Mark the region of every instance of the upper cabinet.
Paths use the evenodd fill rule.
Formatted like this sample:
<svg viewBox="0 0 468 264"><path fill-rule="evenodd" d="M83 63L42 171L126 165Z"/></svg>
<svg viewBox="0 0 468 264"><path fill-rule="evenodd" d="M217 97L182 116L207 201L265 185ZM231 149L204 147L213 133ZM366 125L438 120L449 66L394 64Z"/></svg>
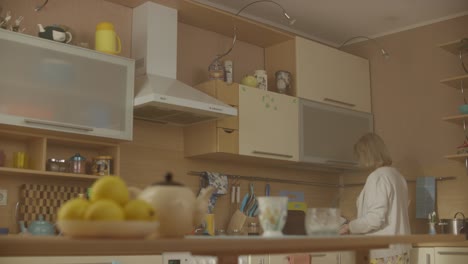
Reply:
<svg viewBox="0 0 468 264"><path fill-rule="evenodd" d="M239 154L243 156L256 157L292 161L298 161L298 105L297 98L289 96L236 84L227 84L221 81L208 81L195 87L239 109L239 116L198 124L184 128L184 143L185 155L189 157L198 156L209 156L215 154L218 158L224 154Z"/></svg>
<svg viewBox="0 0 468 264"><path fill-rule="evenodd" d="M364 112L371 113L371 102L370 85L369 64L368 60L300 37L295 38L272 46L265 49L266 68L271 80L269 83L275 83L274 77L277 70L286 70L291 72L293 77L293 86L288 94L306 99L325 103Z"/></svg>
<svg viewBox="0 0 468 264"><path fill-rule="evenodd" d="M240 86L239 95L239 154L250 156L298 161L298 109L299 111L297 98L290 96L262 90L245 86Z"/></svg>
<svg viewBox="0 0 468 264"><path fill-rule="evenodd" d="M133 124L133 101L134 61L130 59L109 55L91 50L0 29L0 56L3 62L0 67L0 122L4 124L18 126L94 136L123 140L131 140Z"/></svg>

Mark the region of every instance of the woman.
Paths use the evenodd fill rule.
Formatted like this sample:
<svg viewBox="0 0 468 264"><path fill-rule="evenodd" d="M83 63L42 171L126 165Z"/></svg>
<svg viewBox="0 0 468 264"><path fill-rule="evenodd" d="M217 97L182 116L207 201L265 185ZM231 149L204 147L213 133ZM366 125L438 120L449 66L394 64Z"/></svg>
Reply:
<svg viewBox="0 0 468 264"><path fill-rule="evenodd" d="M339 234L393 235L401 235L410 234L410 229L408 213L408 205L409 205L407 184L405 179L395 168L391 167L392 161L386 146L382 139L377 134L369 133L360 138L354 147L355 154L357 155L360 165L367 169L372 170L366 181L365 185L357 200L357 218L342 226ZM400 264L409 264L409 255L410 245L399 245L391 245L389 249L375 250L370 250L370 263L373 264L381 263L390 264L396 263Z"/></svg>

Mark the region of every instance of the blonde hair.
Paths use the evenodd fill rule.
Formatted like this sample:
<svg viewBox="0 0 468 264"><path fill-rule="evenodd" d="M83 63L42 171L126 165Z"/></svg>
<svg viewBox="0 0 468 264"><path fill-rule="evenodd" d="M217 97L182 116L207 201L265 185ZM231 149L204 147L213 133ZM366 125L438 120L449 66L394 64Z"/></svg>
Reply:
<svg viewBox="0 0 468 264"><path fill-rule="evenodd" d="M360 165L366 168L370 168L374 169L385 166L390 166L392 163L392 159L386 146L382 138L377 135L373 133L368 133L361 137L354 146L354 152L358 159Z"/></svg>

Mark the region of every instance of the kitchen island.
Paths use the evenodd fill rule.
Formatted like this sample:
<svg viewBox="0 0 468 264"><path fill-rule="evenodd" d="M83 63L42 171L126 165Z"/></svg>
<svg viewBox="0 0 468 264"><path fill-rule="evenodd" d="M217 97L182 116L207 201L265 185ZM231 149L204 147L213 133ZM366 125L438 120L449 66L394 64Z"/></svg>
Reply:
<svg viewBox="0 0 468 264"><path fill-rule="evenodd" d="M237 262L237 256L252 254L267 254L313 252L352 250L358 251L356 263L362 263L363 257L369 249L386 248L389 244L402 243L414 244L419 243L443 243L447 245L454 243L458 244L463 243L466 239L464 235L418 235L396 236L361 236L353 235L349 236L331 237L287 236L278 238L248 237L243 236L235 237L230 236L220 237L212 237L196 236L179 239L76 239L65 237L42 237L9 235L0 237L0 256L91 256L114 255L155 255L167 252L190 252L195 255L210 255L217 256L219 264Z"/></svg>

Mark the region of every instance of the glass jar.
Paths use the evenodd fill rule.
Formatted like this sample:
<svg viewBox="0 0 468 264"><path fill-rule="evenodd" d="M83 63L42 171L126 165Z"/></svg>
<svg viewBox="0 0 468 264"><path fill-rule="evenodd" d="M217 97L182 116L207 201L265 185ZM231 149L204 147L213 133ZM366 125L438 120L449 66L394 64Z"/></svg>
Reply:
<svg viewBox="0 0 468 264"><path fill-rule="evenodd" d="M48 158L46 165L46 169L47 171L60 172L67 172L67 165L66 160L62 159L60 159L50 158L49 160Z"/></svg>
<svg viewBox="0 0 468 264"><path fill-rule="evenodd" d="M212 62L209 66L209 70L208 68L209 74L209 80L224 80L224 68L222 64L219 60L218 58Z"/></svg>
<svg viewBox="0 0 468 264"><path fill-rule="evenodd" d="M85 174L86 172L86 158L82 156L78 153L77 153L69 159L69 172L79 174Z"/></svg>
<svg viewBox="0 0 468 264"><path fill-rule="evenodd" d="M102 176L109 175L113 174L113 166L112 157L110 156L99 156L94 158L93 157L92 168L92 174L99 176Z"/></svg>
<svg viewBox="0 0 468 264"><path fill-rule="evenodd" d="M252 222L250 223L249 223L247 231L247 235L252 236L258 236L260 234L259 229L256 222Z"/></svg>

